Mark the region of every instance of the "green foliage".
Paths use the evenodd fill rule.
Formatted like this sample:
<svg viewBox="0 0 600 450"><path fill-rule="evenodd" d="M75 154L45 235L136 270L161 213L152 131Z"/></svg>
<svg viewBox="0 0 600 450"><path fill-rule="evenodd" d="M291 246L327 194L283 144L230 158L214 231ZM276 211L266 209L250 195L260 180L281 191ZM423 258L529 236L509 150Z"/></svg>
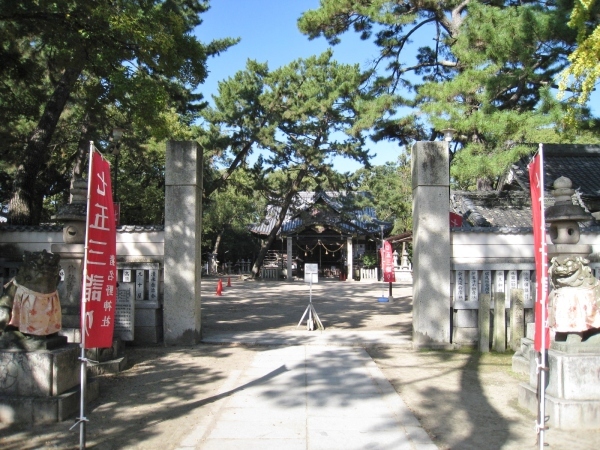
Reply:
<svg viewBox="0 0 600 450"><path fill-rule="evenodd" d="M330 51L322 55L295 61L284 67L270 72L266 64L248 61L246 69L219 84L219 96L215 98L215 108L209 108L204 113L206 131L203 145L207 148L215 149L214 161L227 167L223 175L212 181L208 191L218 188L219 184L238 167L242 166L249 170L261 189L282 193L281 184L291 185L300 173L303 179L318 180L319 184L336 185L343 181L332 169L331 157L341 156L368 164L368 155L364 146L363 129L357 130L355 124L360 118L359 104L362 99L359 89L361 77L358 67L340 64L332 60ZM253 167L248 167L246 160L254 151L261 151L261 156ZM283 171L279 176L268 181L265 176L278 170Z"/></svg>
<svg viewBox="0 0 600 450"><path fill-rule="evenodd" d="M352 179L354 190L367 192L371 195L356 197L361 206L374 206L378 219L385 221L395 222L390 234L398 234L412 229L412 192L410 158L405 154L401 154L396 163L389 162L381 166L375 166L369 169L361 169L355 173Z"/></svg>
<svg viewBox="0 0 600 450"><path fill-rule="evenodd" d="M115 124L126 128L131 137L142 143L152 138L158 140L191 134L190 126L204 104L200 95L193 92L207 76L206 59L227 49L235 40L225 39L203 44L192 35L193 29L201 23L200 16L208 7L208 3L197 0L153 0L144 2L101 0L93 2L62 1L52 2L26 0L18 2L0 2L0 56L3 62L0 72L0 113L4 119L0 129L0 135L7 144L0 151L5 162L4 174L14 180L11 211L20 223L35 223L43 218L39 209L44 196L52 195L56 188L67 189L70 169L81 165L89 140L102 147ZM55 166L61 177L54 179L48 165Z"/></svg>
<svg viewBox="0 0 600 450"><path fill-rule="evenodd" d="M361 259L362 263L365 268L372 268L377 267L378 259L375 253L365 253L362 257Z"/></svg>
<svg viewBox="0 0 600 450"><path fill-rule="evenodd" d="M444 128L455 128L458 132L452 147L452 178L460 187L491 186L508 165L523 154L532 142L579 142L588 139L596 140L598 124L586 108L578 107L577 118L580 128L575 132L566 128L565 105L554 98L551 91L556 77L568 64L567 55L572 50L576 35L567 25L573 2L559 0L550 4L540 1L517 2L509 1L416 1L396 2L381 0L366 2L359 0L322 0L318 9L305 12L299 21L299 28L312 39L322 35L335 45L346 31L355 30L364 39L372 39L379 50L364 85L371 93L363 109L381 117L375 124L375 139L392 139L407 147L413 140L433 140L439 138ZM403 95L388 96L383 102L378 96L384 92Z"/></svg>
<svg viewBox="0 0 600 450"><path fill-rule="evenodd" d="M358 66L340 64L332 60L332 55L329 50L321 55L295 61L271 72L267 65L248 60L246 70L219 84L219 95L215 100L215 108L207 109L203 115L206 121L203 145L214 150L214 158L226 167L220 175L210 180L206 193L215 192L240 167L247 171L253 181L253 188L272 204L276 203L281 208L276 224L267 240L266 246L257 257L257 265L262 264L262 258L278 232L284 217L298 192L312 187L337 186L345 179L333 170L332 157L339 156L355 160L367 165L369 156L364 146L363 130L373 124L366 121L357 126L364 98L359 89L363 79ZM246 158L255 151L262 152L255 164L250 168Z"/></svg>
<svg viewBox="0 0 600 450"><path fill-rule="evenodd" d="M234 261L251 258L258 252L260 245L257 239L251 236L248 225L257 222L265 209L265 203L259 194L252 190L252 181L245 171L236 171L225 187L214 192L204 204L203 213L203 243L204 253L216 251L222 255L219 259L223 261L227 260ZM216 249L215 242L221 242Z"/></svg>
<svg viewBox="0 0 600 450"><path fill-rule="evenodd" d="M119 201L121 210L121 224L130 225L156 225L164 223L165 175L165 155L166 147L165 142L158 143L151 140L147 145L140 147L122 147L118 163L118 174L114 173L117 167L113 161L113 187L115 198Z"/></svg>
<svg viewBox="0 0 600 450"><path fill-rule="evenodd" d="M600 5L594 0L576 0L570 20L568 25L577 31L577 47L569 56L570 65L560 74L559 81L560 96L564 96L568 90L571 94L568 99L569 109L567 123L571 126L577 126L578 110L587 103L593 90L600 76L600 25L599 21Z"/></svg>

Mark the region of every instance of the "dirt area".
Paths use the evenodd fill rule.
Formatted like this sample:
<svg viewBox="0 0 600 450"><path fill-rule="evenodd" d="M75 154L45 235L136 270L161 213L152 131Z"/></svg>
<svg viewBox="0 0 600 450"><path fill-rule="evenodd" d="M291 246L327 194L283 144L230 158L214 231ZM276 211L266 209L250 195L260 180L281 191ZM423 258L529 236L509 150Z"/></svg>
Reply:
<svg viewBox="0 0 600 450"><path fill-rule="evenodd" d="M215 295L216 290L210 288L215 282L203 288L203 320L204 336L216 333L273 330L292 330L296 328L310 299L326 329L362 331L371 330L394 330L404 334L410 334L412 329L411 320L411 302L412 290L409 285L394 285L392 292L396 301L389 303L378 303L377 297L388 297L388 287L380 283L357 283L341 282L331 279L321 279L318 284L313 284L311 293L308 285L300 281L292 283L284 283L264 281L253 281L233 282L231 287L226 287L220 297ZM227 286L228 278L222 281Z"/></svg>
<svg viewBox="0 0 600 450"><path fill-rule="evenodd" d="M87 416L87 449L175 449L184 437L200 424L209 420L219 401L241 387L226 385L231 372L242 368L267 347L255 346L201 344L193 347L126 347L130 368L120 374L100 376L101 397L90 406ZM430 351L416 352L405 348L376 346L366 349L404 401L414 413L440 449L535 449L534 416L517 404L517 387L524 378L511 372L511 354L484 354L468 351ZM308 302L306 286L301 283L234 282L221 297L214 296L216 280L208 280L204 282L203 325L206 334L229 331L251 331L295 328ZM394 287L395 302L388 304L377 303L376 298L383 293L381 286L328 282L314 287L312 300L326 328L357 331L393 329L410 334L410 286ZM50 449L79 449L79 428L69 431L72 421L62 423L32 427L0 425L0 448L7 450ZM546 432L546 441L551 449L588 450L600 448L600 425L596 432L568 432L552 429Z"/></svg>
<svg viewBox="0 0 600 450"><path fill-rule="evenodd" d="M368 352L407 405L413 412L439 448L445 450L536 449L535 415L520 406L517 399L519 383L527 380L526 376L514 374L511 369L512 352L483 354L473 351L429 351L415 352L392 348L371 348ZM600 425L596 432L578 432L550 429L545 432L545 442L550 449L589 450L600 448Z"/></svg>

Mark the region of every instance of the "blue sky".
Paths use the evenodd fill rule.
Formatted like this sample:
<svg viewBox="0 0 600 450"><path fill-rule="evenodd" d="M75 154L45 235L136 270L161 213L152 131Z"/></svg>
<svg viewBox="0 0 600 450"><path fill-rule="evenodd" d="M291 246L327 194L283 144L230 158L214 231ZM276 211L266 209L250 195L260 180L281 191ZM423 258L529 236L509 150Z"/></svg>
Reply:
<svg viewBox="0 0 600 450"><path fill-rule="evenodd" d="M232 76L238 71L244 69L247 59L254 59L260 62L268 62L269 68L273 70L299 58L304 58L321 53L330 47L324 38L311 41L297 29L297 20L304 11L317 8L320 0L212 0L210 10L201 16L204 22L198 27L196 34L203 43L217 38L240 37L241 42L220 55L208 61L209 76L199 90L207 100L211 101L211 95L217 93L218 82ZM349 64L359 64L364 68L378 53L374 44L361 41L356 33L349 33L343 36L341 43L333 47L335 60ZM375 165L381 165L388 161L395 161L402 150L397 143L382 143L376 144L369 141L369 147L372 153L378 154L370 162ZM358 170L362 165L344 158L335 162L336 169L343 172Z"/></svg>
<svg viewBox="0 0 600 450"><path fill-rule="evenodd" d="M199 90L209 102L212 94L216 94L218 82L232 76L238 71L244 69L247 59L254 59L260 62L268 62L269 68L273 70L299 58L304 58L321 53L329 47L325 39L321 38L311 41L297 29L297 20L304 11L318 8L320 0L210 0L211 7L209 11L201 16L203 22L198 28L196 33L201 41L208 42L214 39L230 37L241 37L241 42L220 55L208 60L209 77ZM350 31L341 37L341 43L333 47L335 59L342 63L359 64L363 68L378 55L377 47L371 42L361 41L356 33ZM370 160L373 165L381 165L388 161L396 161L403 149L393 142L373 143L369 140L368 145L371 153L377 155ZM347 159L335 160L335 168L341 172L353 172L362 166L358 163ZM593 106L600 104L600 93L596 92L592 97L590 104L597 115L599 109ZM431 39L425 33L415 39Z"/></svg>

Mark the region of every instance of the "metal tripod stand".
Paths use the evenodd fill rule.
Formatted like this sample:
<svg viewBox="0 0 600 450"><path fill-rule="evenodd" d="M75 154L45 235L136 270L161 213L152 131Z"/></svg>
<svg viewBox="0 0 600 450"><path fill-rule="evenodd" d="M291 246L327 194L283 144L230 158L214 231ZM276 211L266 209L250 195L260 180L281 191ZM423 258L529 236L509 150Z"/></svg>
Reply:
<svg viewBox="0 0 600 450"><path fill-rule="evenodd" d="M310 286L309 303L302 316L298 324L297 328L299 327L307 314L308 314L307 325L307 330L311 331L315 330L315 326L322 331L324 330L324 327L318 316L318 315L312 303L312 278L310 281Z"/></svg>

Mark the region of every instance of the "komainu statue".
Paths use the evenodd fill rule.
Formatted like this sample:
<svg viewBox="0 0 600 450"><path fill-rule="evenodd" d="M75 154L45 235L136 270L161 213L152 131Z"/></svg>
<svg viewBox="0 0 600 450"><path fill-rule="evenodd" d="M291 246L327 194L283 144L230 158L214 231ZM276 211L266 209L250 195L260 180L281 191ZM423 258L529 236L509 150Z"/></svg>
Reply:
<svg viewBox="0 0 600 450"><path fill-rule="evenodd" d="M25 252L23 263L16 276L4 286L4 293L0 298L0 333L5 337L9 332L22 337L32 336L37 337L48 336L58 332L61 328L61 309L57 290L57 286L60 279L60 256L44 250L40 252Z"/></svg>
<svg viewBox="0 0 600 450"><path fill-rule="evenodd" d="M549 326L556 334L555 340L580 341L600 332L600 282L595 278L589 265L589 260L580 256L563 255L552 258L549 272L552 289L549 298L550 305L549 312Z"/></svg>

